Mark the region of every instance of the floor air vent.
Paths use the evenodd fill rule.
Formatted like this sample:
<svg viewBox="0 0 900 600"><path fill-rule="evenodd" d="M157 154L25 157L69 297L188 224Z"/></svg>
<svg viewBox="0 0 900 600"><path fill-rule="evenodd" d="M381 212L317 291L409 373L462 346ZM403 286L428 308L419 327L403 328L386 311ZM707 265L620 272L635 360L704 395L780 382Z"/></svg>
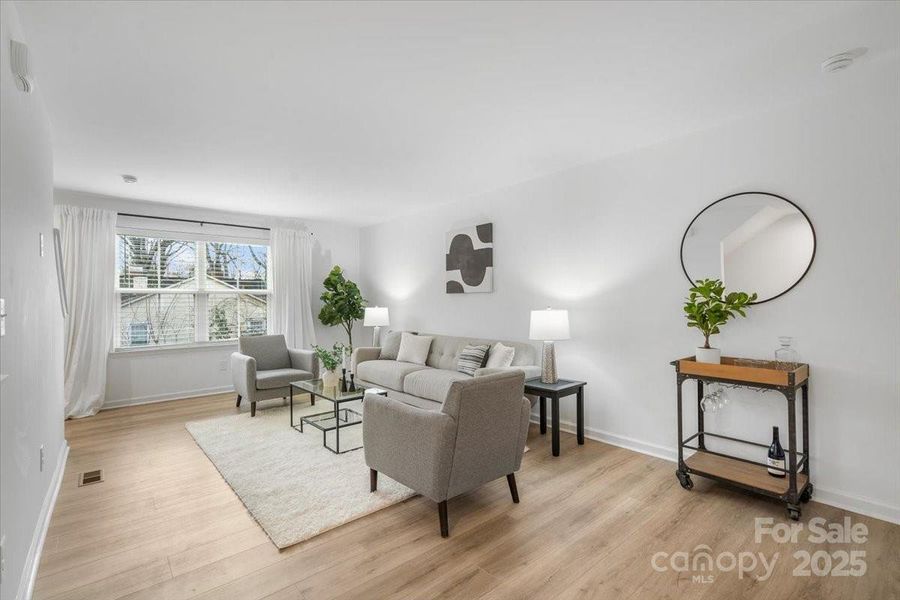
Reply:
<svg viewBox="0 0 900 600"><path fill-rule="evenodd" d="M89 471L79 474L78 483L79 487L92 484L99 483L103 481L103 473L102 469L100 470Z"/></svg>

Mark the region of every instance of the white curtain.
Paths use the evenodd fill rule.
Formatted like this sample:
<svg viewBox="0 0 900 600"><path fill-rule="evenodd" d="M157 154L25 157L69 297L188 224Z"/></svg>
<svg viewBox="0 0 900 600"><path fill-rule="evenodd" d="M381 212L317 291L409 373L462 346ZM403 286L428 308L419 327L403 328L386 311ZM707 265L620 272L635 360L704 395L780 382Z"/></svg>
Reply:
<svg viewBox="0 0 900 600"><path fill-rule="evenodd" d="M115 314L115 240L116 212L86 207L57 206L60 225L65 279L70 314L66 320L66 351L64 369L65 417L83 417L96 414L102 406L105 395L108 354L111 348Z"/></svg>
<svg viewBox="0 0 900 600"><path fill-rule="evenodd" d="M310 348L316 341L312 309L312 241L310 233L292 229L273 228L271 232L273 294L271 300L272 332L284 334L289 348Z"/></svg>

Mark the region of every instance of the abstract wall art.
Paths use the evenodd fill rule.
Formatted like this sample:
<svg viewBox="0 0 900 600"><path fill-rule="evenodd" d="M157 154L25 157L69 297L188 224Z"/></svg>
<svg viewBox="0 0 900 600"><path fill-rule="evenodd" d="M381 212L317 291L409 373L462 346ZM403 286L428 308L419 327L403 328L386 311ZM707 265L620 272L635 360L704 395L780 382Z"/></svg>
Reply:
<svg viewBox="0 0 900 600"><path fill-rule="evenodd" d="M446 293L451 294L480 293L488 293L493 291L493 238L492 223L486 223L448 232L446 242Z"/></svg>

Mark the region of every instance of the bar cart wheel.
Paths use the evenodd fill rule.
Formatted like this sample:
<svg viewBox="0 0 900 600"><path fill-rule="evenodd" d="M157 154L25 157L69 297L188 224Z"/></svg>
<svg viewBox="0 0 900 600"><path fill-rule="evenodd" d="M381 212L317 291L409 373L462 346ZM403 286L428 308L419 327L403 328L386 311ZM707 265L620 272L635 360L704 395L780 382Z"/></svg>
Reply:
<svg viewBox="0 0 900 600"><path fill-rule="evenodd" d="M814 489L812 484L809 484L806 489L800 497L800 501L803 503L808 503L813 495Z"/></svg>
<svg viewBox="0 0 900 600"><path fill-rule="evenodd" d="M691 490L694 486L693 482L688 473L680 470L676 470L676 475L678 479L680 484L683 488L687 490Z"/></svg>
<svg viewBox="0 0 900 600"><path fill-rule="evenodd" d="M788 504L787 509L788 515L790 519L794 521L798 521L801 515L800 507L796 505Z"/></svg>

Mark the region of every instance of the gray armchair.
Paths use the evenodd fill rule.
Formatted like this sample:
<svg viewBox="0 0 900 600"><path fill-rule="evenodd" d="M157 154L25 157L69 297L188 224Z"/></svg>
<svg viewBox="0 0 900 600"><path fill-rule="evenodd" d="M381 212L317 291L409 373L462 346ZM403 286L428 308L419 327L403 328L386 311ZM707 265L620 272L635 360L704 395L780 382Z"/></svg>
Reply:
<svg viewBox="0 0 900 600"><path fill-rule="evenodd" d="M520 371L489 375L452 383L440 410L426 410L390 397L367 395L363 404L363 444L366 462L370 469L370 487L373 492L377 489L377 473L382 473L438 503L441 536L448 537L447 500L492 480L506 476L513 502L519 502L514 474L520 467L526 439L530 414L530 402L523 397L525 375Z"/></svg>
<svg viewBox="0 0 900 600"><path fill-rule="evenodd" d="M233 382L237 395L237 407L245 399L251 403L251 417L256 415L256 402L273 398L286 397L290 392L290 382L301 380L317 379L319 374L318 360L314 352L308 350L288 349L283 335L267 335L263 336L248 336L239 338L239 351L231 354L231 367Z"/></svg>

